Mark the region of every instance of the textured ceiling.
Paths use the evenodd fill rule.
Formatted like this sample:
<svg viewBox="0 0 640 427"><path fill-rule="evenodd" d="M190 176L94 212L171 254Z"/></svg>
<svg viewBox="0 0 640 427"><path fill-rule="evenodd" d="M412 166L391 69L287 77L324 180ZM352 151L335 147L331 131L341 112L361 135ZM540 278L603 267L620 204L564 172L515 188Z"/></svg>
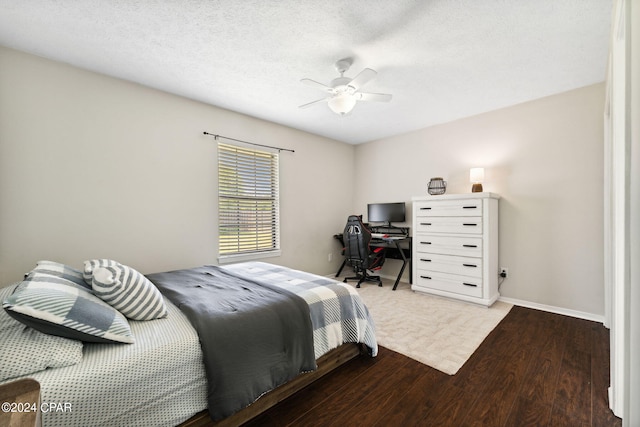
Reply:
<svg viewBox="0 0 640 427"><path fill-rule="evenodd" d="M356 0L297 0L279 1L253 0L0 0L0 45L39 55L334 139L355 144L402 133L600 82L605 79L612 0ZM339 117L322 104L301 110L297 106L324 97L322 92L299 82L305 77L325 83L338 76L333 65L336 60L351 56L355 61L346 76L353 77L365 67L375 69L379 75L361 90L394 94L391 103L359 102L349 116Z"/></svg>

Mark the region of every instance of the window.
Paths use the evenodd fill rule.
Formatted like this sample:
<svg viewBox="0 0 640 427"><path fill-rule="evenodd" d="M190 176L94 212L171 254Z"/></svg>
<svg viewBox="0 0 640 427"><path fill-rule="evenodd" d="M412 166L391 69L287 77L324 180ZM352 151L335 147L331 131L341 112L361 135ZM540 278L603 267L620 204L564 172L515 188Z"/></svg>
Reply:
<svg viewBox="0 0 640 427"><path fill-rule="evenodd" d="M278 178L279 173L278 154L264 151L260 151L233 145L218 143L218 181L219 235L219 254L221 258L242 255L258 255L273 256L279 249L279 217Z"/></svg>

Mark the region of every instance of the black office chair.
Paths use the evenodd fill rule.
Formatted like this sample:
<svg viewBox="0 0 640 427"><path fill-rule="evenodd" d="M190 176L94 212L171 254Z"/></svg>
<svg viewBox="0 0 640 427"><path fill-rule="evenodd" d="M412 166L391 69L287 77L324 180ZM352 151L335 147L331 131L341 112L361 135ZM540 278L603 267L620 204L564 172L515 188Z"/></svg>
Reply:
<svg viewBox="0 0 640 427"><path fill-rule="evenodd" d="M372 238L371 232L365 226L362 222L361 217L356 215L350 215L348 219L346 226L343 233L344 247L345 263L353 268L356 276L351 277L347 277L342 281L346 283L349 280L358 280L356 287L360 288L361 283L365 281L370 281L377 282L380 287L383 285L379 276L368 275L368 271L380 270L385 260L385 248L370 248L369 244Z"/></svg>

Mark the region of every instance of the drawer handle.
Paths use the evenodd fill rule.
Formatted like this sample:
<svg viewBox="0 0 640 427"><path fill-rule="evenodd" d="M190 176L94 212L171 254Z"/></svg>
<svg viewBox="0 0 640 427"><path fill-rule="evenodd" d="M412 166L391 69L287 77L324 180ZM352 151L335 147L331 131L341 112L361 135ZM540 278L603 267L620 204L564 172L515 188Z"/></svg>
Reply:
<svg viewBox="0 0 640 427"><path fill-rule="evenodd" d="M419 276L424 279L428 279L431 280L432 278L428 276L421 276L423 275Z"/></svg>
<svg viewBox="0 0 640 427"><path fill-rule="evenodd" d="M429 226L433 224L431 223L420 223L420 225L428 225Z"/></svg>
<svg viewBox="0 0 640 427"><path fill-rule="evenodd" d="M431 262L431 259L420 259L420 261L427 262Z"/></svg>
<svg viewBox="0 0 640 427"><path fill-rule="evenodd" d="M478 265L470 264L463 264L464 267L471 267L476 268L477 266Z"/></svg>
<svg viewBox="0 0 640 427"><path fill-rule="evenodd" d="M475 223L463 223L463 226L476 226L479 224Z"/></svg>
<svg viewBox="0 0 640 427"><path fill-rule="evenodd" d="M479 285L470 283L463 282L462 284L466 286L475 287L476 287Z"/></svg>
<svg viewBox="0 0 640 427"><path fill-rule="evenodd" d="M479 247L477 245L463 244L462 246L466 248L475 248Z"/></svg>
<svg viewBox="0 0 640 427"><path fill-rule="evenodd" d="M431 245L433 243L429 242L422 242L422 241L419 243L427 245Z"/></svg>
<svg viewBox="0 0 640 427"><path fill-rule="evenodd" d="M463 209L475 209L478 207L476 206L463 206Z"/></svg>
<svg viewBox="0 0 640 427"><path fill-rule="evenodd" d="M420 208L420 210L430 210L433 208L429 207L424 207Z"/></svg>

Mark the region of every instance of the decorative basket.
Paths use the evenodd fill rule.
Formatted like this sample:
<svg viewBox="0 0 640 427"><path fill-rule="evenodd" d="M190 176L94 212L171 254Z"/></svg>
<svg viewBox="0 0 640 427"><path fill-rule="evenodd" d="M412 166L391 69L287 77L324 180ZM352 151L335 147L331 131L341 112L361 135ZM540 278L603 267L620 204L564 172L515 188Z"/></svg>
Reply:
<svg viewBox="0 0 640 427"><path fill-rule="evenodd" d="M428 185L428 194L433 195L440 195L445 193L446 191L446 187L447 183L440 177L435 177L430 179L430 181Z"/></svg>

